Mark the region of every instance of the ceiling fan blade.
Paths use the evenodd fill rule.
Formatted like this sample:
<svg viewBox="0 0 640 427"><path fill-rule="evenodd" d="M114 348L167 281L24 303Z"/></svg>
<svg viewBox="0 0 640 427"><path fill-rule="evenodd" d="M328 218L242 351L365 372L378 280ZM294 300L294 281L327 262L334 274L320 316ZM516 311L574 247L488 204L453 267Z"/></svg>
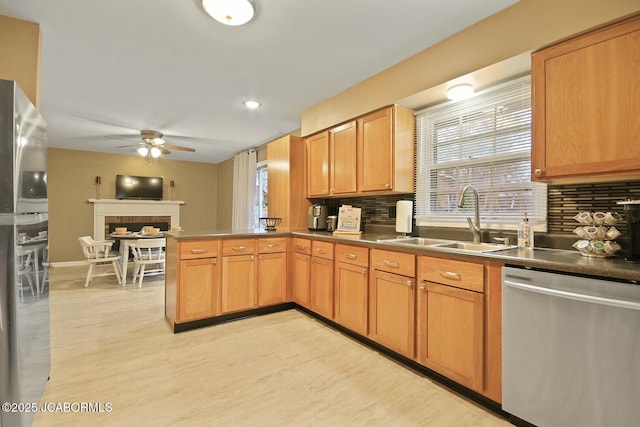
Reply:
<svg viewBox="0 0 640 427"><path fill-rule="evenodd" d="M164 147L176 150L190 152L195 152L196 150L192 148L180 146L173 145L169 144L165 144Z"/></svg>
<svg viewBox="0 0 640 427"><path fill-rule="evenodd" d="M166 146L157 146L156 144L156 148L160 149L161 153L166 155L172 153L167 149L164 147Z"/></svg>
<svg viewBox="0 0 640 427"><path fill-rule="evenodd" d="M123 145L117 146L114 148L122 148L137 147L141 145L142 144L133 144L129 145Z"/></svg>

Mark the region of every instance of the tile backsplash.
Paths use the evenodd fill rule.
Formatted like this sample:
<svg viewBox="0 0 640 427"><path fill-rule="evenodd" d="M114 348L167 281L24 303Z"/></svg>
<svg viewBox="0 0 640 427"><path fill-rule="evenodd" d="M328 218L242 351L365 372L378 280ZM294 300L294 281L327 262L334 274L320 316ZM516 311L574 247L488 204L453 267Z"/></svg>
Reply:
<svg viewBox="0 0 640 427"><path fill-rule="evenodd" d="M624 210L615 202L630 199L640 199L640 181L588 184L554 185L548 187L548 233L572 233L578 223L572 218L579 212L586 211L616 211L624 217ZM326 199L330 214L336 214L340 205L347 204L362 208L362 220L364 224L389 225L395 225L395 217L388 214L394 209L398 200L414 200L414 194L400 195L360 197L333 199ZM627 230L626 220L615 226L626 236Z"/></svg>

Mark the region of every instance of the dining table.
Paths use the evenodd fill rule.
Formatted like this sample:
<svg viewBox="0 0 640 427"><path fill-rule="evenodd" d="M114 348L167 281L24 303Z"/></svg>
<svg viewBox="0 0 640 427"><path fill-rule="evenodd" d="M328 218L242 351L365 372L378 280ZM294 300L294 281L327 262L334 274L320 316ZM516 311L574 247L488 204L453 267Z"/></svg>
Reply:
<svg viewBox="0 0 640 427"><path fill-rule="evenodd" d="M121 258L120 267L121 265L121 278L123 287L126 283L126 280L130 248L135 246L135 242L139 239L158 238L164 238L163 233L150 233L136 232L118 233L114 232L110 234L110 238L120 241L120 246L119 251Z"/></svg>

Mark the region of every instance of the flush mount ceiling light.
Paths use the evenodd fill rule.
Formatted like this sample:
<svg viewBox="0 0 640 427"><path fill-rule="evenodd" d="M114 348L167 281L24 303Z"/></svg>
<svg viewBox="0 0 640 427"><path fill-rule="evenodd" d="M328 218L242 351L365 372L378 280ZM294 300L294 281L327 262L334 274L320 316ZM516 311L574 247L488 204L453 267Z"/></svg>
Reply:
<svg viewBox="0 0 640 427"><path fill-rule="evenodd" d="M447 91L447 98L452 100L457 101L469 98L474 95L474 89L471 85L467 84L462 84L451 87Z"/></svg>
<svg viewBox="0 0 640 427"><path fill-rule="evenodd" d="M247 0L202 0L203 7L208 14L216 20L226 25L235 26L243 25L251 20L254 15L254 9L251 3Z"/></svg>
<svg viewBox="0 0 640 427"><path fill-rule="evenodd" d="M249 100L244 102L245 107L249 109L257 109L261 104L257 101L253 100Z"/></svg>

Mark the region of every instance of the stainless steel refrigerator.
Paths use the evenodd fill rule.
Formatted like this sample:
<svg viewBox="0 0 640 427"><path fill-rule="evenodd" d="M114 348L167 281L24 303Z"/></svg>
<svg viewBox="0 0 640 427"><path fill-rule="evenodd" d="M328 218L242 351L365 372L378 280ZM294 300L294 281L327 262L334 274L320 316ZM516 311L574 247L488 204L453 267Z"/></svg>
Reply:
<svg viewBox="0 0 640 427"><path fill-rule="evenodd" d="M45 276L47 266L48 238L47 157L47 124L33 105L14 81L0 80L0 404L0 427L31 426L50 372L49 286Z"/></svg>

